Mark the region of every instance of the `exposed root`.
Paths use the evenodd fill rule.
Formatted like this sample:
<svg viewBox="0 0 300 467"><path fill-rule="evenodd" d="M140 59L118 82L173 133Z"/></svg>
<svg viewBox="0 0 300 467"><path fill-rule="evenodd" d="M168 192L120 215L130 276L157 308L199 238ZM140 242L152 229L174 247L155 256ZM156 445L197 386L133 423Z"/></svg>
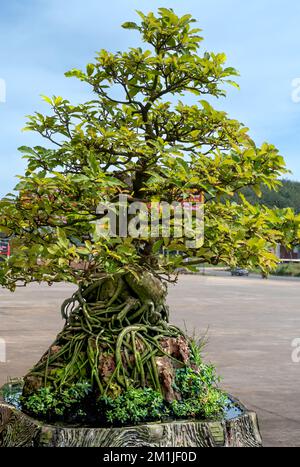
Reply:
<svg viewBox="0 0 300 467"><path fill-rule="evenodd" d="M66 324L54 343L25 379L23 395L27 397L35 392L42 386L51 385L58 391L80 380L87 380L99 395L116 395L130 387L151 387L163 394L167 400L176 399L177 396L172 387L173 370L189 363L189 348L186 336L177 328L168 324L168 309L165 303L166 289L159 280L147 272L138 282L133 276L126 275L115 278L103 278L85 288L81 287L68 299L62 304L62 316L66 320Z"/></svg>

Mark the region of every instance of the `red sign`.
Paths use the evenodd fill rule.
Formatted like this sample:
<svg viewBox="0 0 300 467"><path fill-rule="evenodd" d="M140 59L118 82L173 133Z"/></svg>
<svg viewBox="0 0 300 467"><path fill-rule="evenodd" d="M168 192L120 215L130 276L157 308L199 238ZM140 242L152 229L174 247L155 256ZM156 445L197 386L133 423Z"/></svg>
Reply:
<svg viewBox="0 0 300 467"><path fill-rule="evenodd" d="M4 256L9 257L10 255L10 244L8 239L1 239L0 237L0 256Z"/></svg>

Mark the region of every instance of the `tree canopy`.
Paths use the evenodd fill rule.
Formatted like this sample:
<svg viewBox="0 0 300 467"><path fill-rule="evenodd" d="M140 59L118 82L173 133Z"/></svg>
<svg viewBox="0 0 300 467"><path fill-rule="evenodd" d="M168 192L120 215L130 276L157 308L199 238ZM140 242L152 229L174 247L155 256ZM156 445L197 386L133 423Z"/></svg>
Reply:
<svg viewBox="0 0 300 467"><path fill-rule="evenodd" d="M188 267L204 262L259 266L266 271L274 266L277 260L271 250L276 242L284 238L291 243L298 234L299 218L290 210L272 210L263 206L251 205L244 197L237 203L232 196L246 186L259 193L261 186L276 190L280 185L278 177L286 172L283 158L272 144L265 143L259 148L250 137L247 127L212 106L213 99L224 97L228 86L237 86L234 80L238 74L234 68L227 66L225 53L206 52L192 15L177 16L172 9L160 8L157 15L138 12L139 23L127 22L122 26L139 34L145 46L114 53L102 49L85 70L72 69L65 76L77 78L91 89L91 100L75 105L61 96L43 97L51 109L47 115L36 113L29 117L25 130L34 131L46 140L47 146L21 147L20 151L28 162L25 174L19 177L16 194L10 194L0 201L0 231L14 238L14 253L7 262L1 263L0 284L13 289L17 281L55 281L90 282L103 273L111 275L126 271L136 274L139 268L146 268L157 274L170 273L183 264ZM98 234L95 222L102 218L97 209L99 203L115 201L120 194L126 194L132 200L164 202L180 201L194 191L205 194L205 233L203 246L189 250L183 238L107 238ZM157 259L162 247L167 251L181 253L167 256L161 261ZM220 200L225 194L227 198L225 204Z"/></svg>

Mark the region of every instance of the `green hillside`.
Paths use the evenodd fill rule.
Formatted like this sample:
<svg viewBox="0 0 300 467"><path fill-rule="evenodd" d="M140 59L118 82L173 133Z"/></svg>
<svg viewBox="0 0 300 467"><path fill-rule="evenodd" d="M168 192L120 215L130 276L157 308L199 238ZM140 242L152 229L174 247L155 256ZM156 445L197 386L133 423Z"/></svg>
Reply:
<svg viewBox="0 0 300 467"><path fill-rule="evenodd" d="M294 209L298 213L300 213L300 182L293 181L289 180L283 180L282 185L277 192L268 190L266 187L262 187L262 197L258 198L253 191L249 188L245 188L241 191L251 203L258 203L266 205L269 207L277 207L281 208L290 207Z"/></svg>

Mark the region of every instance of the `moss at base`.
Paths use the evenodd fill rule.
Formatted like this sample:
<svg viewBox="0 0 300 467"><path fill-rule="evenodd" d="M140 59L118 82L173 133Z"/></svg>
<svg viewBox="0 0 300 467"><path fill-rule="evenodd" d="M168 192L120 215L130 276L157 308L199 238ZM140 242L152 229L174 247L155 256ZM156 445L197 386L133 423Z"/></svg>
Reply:
<svg viewBox="0 0 300 467"><path fill-rule="evenodd" d="M115 397L105 395L100 397L93 393L92 387L88 382L82 383L77 383L62 391L56 391L50 386L41 388L34 394L27 398L21 397L22 407L25 412L39 419L49 422L81 423L93 425L103 425L112 424L119 426L126 424L134 424L152 421L161 421L170 418L199 418L203 419L223 417L228 401L226 395L215 386L217 379L213 366L202 365L196 370L189 367L177 369L173 385L178 398L168 402L162 394L150 388L130 388Z"/></svg>

